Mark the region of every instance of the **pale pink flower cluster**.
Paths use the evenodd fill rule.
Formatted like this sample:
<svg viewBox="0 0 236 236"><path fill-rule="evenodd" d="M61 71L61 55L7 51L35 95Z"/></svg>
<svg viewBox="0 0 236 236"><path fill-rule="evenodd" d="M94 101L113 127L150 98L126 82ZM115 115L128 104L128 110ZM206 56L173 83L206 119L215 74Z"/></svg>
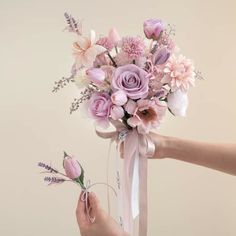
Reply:
<svg viewBox="0 0 236 236"><path fill-rule="evenodd" d="M121 37L116 29L112 28L106 35L96 40L95 32L91 30L91 34L89 38L79 34L77 40L74 44L74 52L78 74L80 70L86 71L83 73L88 83L84 83L86 91L90 91L88 105L88 111L91 117L95 120L97 124L107 127L112 120L118 120L129 128L137 129L140 134L148 133L153 128L158 128L165 115L167 108L173 115L185 116L188 103L188 98L187 94L190 87L194 85L195 79L194 67L191 61L183 56L178 54L173 40L166 29L166 25L162 20L156 19L148 19L143 24L145 37L135 36ZM145 42L149 39L149 43Z"/></svg>
<svg viewBox="0 0 236 236"><path fill-rule="evenodd" d="M125 108L128 114L132 115L127 121L128 124L133 128L137 128L138 132L143 134L145 133L149 133L149 132L152 128L156 128L159 127L162 120L165 114L166 110L166 104L161 102L156 98L155 98L151 100L147 99L139 100L136 102L132 100L131 100L126 104Z"/></svg>
<svg viewBox="0 0 236 236"><path fill-rule="evenodd" d="M191 60L187 59L182 55L180 55L177 57L174 55L172 55L168 62L165 66L164 71L166 74L165 78L161 81L164 83L168 83L173 91L180 89L185 92L187 92L188 91L190 86L194 86L195 78L194 68L192 63Z"/></svg>
<svg viewBox="0 0 236 236"><path fill-rule="evenodd" d="M121 42L121 49L128 57L132 59L136 59L140 57L144 54L145 50L145 45L143 41L144 40L139 37L124 37Z"/></svg>

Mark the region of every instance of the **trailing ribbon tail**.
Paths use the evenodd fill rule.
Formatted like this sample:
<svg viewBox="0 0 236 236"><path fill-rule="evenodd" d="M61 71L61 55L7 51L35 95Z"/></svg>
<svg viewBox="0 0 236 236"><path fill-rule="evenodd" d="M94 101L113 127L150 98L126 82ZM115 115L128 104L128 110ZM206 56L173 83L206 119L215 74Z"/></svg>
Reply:
<svg viewBox="0 0 236 236"><path fill-rule="evenodd" d="M117 145L117 150L121 148L120 146L123 141L123 148L124 165L123 172L123 176L122 181L120 186L118 182L118 190L122 191L122 195L123 215L119 216L121 220L124 230L133 236L134 230L134 223L135 219L139 214L139 236L147 236L147 168L147 158L153 156L155 152L155 146L153 142L149 136L144 134L139 134L136 129L128 130L126 126L122 122L118 121L112 121L113 125L116 127L116 131L112 132L101 132L96 130L97 135L103 138L107 139L111 139L111 142L116 141ZM121 202L118 202L118 207L121 206ZM121 170L117 170L118 175ZM121 201L122 200L118 198L118 201Z"/></svg>

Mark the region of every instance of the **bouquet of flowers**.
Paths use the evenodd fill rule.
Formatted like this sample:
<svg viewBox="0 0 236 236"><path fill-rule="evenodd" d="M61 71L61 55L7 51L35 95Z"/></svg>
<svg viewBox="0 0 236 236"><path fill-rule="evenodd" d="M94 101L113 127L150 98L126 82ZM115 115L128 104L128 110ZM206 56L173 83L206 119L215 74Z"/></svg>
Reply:
<svg viewBox="0 0 236 236"><path fill-rule="evenodd" d="M108 133L97 131L98 135L103 138L109 138L119 145L124 144L124 169L123 178L120 178L118 167L117 173L118 189L120 193L120 220L126 231L132 233L134 218L139 215L139 235L147 235L147 185L147 157L154 154L155 147L149 135L150 130L159 127L167 111L174 115L185 116L188 103L188 89L195 84L195 80L202 78L200 72L195 69L192 61L181 54L172 37L175 33L174 27L158 19L146 19L143 24L144 37L138 36L132 36L120 37L116 29L112 28L107 35L96 38L95 32L91 29L90 36L85 36L82 30L82 22L76 20L70 15L65 13L67 24L66 30L75 34L75 41L73 45L73 53L75 60L71 70L71 76L56 82L52 92L56 92L70 82L74 82L80 90L80 97L73 100L70 109L70 113L75 111L84 103L87 109L88 115L100 126L106 128L111 124L116 127L116 131Z"/></svg>

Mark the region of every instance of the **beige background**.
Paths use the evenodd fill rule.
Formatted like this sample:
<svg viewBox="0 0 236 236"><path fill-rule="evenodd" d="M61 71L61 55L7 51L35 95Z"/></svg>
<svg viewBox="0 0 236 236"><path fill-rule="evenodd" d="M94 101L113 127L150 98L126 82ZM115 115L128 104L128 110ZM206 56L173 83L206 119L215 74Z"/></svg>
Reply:
<svg viewBox="0 0 236 236"><path fill-rule="evenodd" d="M116 26L122 35L142 34L142 22L149 17L159 17L176 25L177 30L176 41L185 55L194 59L196 65L204 74L206 80L197 82L197 86L190 91L190 105L187 118L174 118L168 115L160 131L163 134L208 141L236 141L236 108L236 72L235 68L236 40L236 0L184 0L178 1L162 0L131 1L123 0L118 1L44 0L39 1L31 0L1 0L0 5L1 33L0 42L0 97L0 123L1 153L0 176L1 189L0 196L0 235L8 236L79 235L75 217L75 208L79 192L77 186L66 184L55 187L45 187L37 165L37 161L52 162L56 167L61 167L63 150L76 155L85 167L87 177L94 181L105 181L105 165L108 143L96 136L91 121L82 117L79 112L69 116L68 110L71 102L79 93L73 85L54 95L50 92L54 82L64 75L68 75L73 59L71 55L71 46L73 35L61 32L65 24L63 16L64 11L71 12L74 16L84 19L84 27L87 31L92 27L99 34L106 34L110 27ZM194 165L167 159L165 160L149 161L149 235L174 236L236 236L236 177ZM93 190L98 194L104 207L106 206L105 188L97 187ZM115 198L111 202L115 205ZM115 206L112 213L115 215Z"/></svg>

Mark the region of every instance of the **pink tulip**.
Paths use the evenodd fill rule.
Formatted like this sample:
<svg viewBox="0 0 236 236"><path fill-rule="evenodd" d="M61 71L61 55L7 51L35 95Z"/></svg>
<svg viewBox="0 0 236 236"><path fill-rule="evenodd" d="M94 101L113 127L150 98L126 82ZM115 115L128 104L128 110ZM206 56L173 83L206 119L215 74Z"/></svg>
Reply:
<svg viewBox="0 0 236 236"><path fill-rule="evenodd" d="M163 21L158 19L148 19L144 22L143 26L144 28L144 32L147 38L150 39L158 40L161 34L165 28L165 25Z"/></svg>
<svg viewBox="0 0 236 236"><path fill-rule="evenodd" d="M114 104L120 106L124 105L127 101L127 96L125 92L121 90L119 90L117 91L111 95L111 100L113 103Z"/></svg>
<svg viewBox="0 0 236 236"><path fill-rule="evenodd" d="M121 38L116 29L114 28L110 29L110 30L108 34L108 37L111 43L115 45L116 46L121 39Z"/></svg>
<svg viewBox="0 0 236 236"><path fill-rule="evenodd" d="M80 165L77 161L77 160L71 157L67 156L66 156L63 163L64 167L67 177L73 180L74 180L78 179L81 175L82 173L82 169Z"/></svg>
<svg viewBox="0 0 236 236"><path fill-rule="evenodd" d="M86 73L89 79L90 80L94 83L98 85L101 85L105 79L106 76L104 71L102 69L98 68L91 68L87 70Z"/></svg>
<svg viewBox="0 0 236 236"><path fill-rule="evenodd" d="M113 105L111 108L110 113L111 117L113 120L117 120L123 118L124 114L124 111L122 107L120 106Z"/></svg>

